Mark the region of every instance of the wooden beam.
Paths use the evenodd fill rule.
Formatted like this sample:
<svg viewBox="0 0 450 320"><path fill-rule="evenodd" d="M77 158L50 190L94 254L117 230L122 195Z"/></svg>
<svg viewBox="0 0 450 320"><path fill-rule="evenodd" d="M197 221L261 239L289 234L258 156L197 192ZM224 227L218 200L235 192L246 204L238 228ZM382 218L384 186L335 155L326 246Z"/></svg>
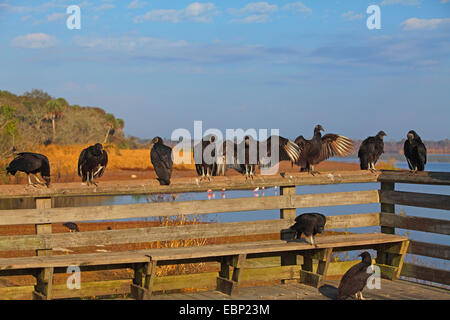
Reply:
<svg viewBox="0 0 450 320"><path fill-rule="evenodd" d="M414 174L410 174L408 170L382 170L378 177L379 182L401 183L416 184L441 185L450 185L450 172L429 172L431 171L418 172Z"/></svg>
<svg viewBox="0 0 450 320"><path fill-rule="evenodd" d="M380 222L382 226L412 230L435 233L441 234L450 235L450 221L448 220L429 218L410 216L394 214L382 212L380 216Z"/></svg>
<svg viewBox="0 0 450 320"><path fill-rule="evenodd" d="M205 182L197 183L195 177L187 177L171 179L171 186L161 186L156 179L140 180L133 183L122 184L122 181L109 181L99 182L98 187L91 187L81 186L79 182L59 184L53 182L50 188L44 188L37 190L25 190L22 185L8 185L0 186L0 199L47 197L102 196L132 195L181 193L186 192L205 192L210 189L219 191L225 188L227 190L252 190L257 187L263 187L268 188L276 186L309 185L339 184L342 183L358 183L377 182L377 178L380 173L374 173L363 171L333 171L331 172L323 172L319 175L313 176L308 173L303 173L297 172L286 174L269 175L257 176L251 181L246 181L243 176L221 176L213 177L211 182Z"/></svg>
<svg viewBox="0 0 450 320"><path fill-rule="evenodd" d="M408 249L408 253L418 255L425 256L442 259L450 260L450 246L446 245L436 244L417 241L411 240L410 242L410 246Z"/></svg>
<svg viewBox="0 0 450 320"><path fill-rule="evenodd" d="M379 198L377 190L345 192L315 194L271 196L255 198L239 198L208 200L180 201L171 202L104 206L55 208L43 209L2 210L0 218L0 225L42 224L86 221L92 221L122 219L142 218L196 214L224 213L228 212L302 208L322 206L334 206L373 203L377 203Z"/></svg>
<svg viewBox="0 0 450 320"><path fill-rule="evenodd" d="M293 224L288 220L283 219L275 220L262 220L241 222L196 224L179 226L163 226L143 228L135 228L114 230L92 231L73 233L68 232L38 235L26 235L0 236L0 251L46 249L60 247L63 243L65 248L101 245L108 245L128 243L137 243L159 241L167 241L185 239L202 239L233 236L267 234L278 233L284 229L289 227ZM327 230L359 227L376 226L380 225L379 213L367 213L365 214L355 214L331 216L327 216L327 222L325 227Z"/></svg>
<svg viewBox="0 0 450 320"><path fill-rule="evenodd" d="M450 196L448 195L431 194L411 192L399 191L390 191L381 189L380 192L380 202L389 204L394 205L394 204L420 207L438 209L446 210L450 210ZM382 211L386 212L386 210L382 208L381 212Z"/></svg>
<svg viewBox="0 0 450 320"><path fill-rule="evenodd" d="M404 263L402 272L401 273L402 276L414 278L428 281L441 284L450 285L450 271L446 270L432 268L418 265L409 263Z"/></svg>

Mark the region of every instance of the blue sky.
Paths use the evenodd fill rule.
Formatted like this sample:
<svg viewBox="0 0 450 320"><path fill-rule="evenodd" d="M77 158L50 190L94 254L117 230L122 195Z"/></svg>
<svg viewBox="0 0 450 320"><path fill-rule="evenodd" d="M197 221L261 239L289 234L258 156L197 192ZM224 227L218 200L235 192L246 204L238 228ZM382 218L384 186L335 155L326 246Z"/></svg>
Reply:
<svg viewBox="0 0 450 320"><path fill-rule="evenodd" d="M278 128L282 136L293 138L301 134L310 138L315 125L319 123L328 131L360 139L384 130L388 135L387 139L402 139L410 129L414 129L425 139L450 139L450 0L305 1L178 1L128 0L80 1L70 0L14 1L0 1L0 89L20 94L33 88L43 89L55 97L64 97L72 104L101 107L125 120L125 133L141 137L170 136L174 129L183 128L193 131L193 120L203 120L203 129L250 128ZM81 30L69 30L66 26L68 5L78 5L81 9ZM381 29L369 30L365 24L369 16L365 9L374 3L381 8Z"/></svg>

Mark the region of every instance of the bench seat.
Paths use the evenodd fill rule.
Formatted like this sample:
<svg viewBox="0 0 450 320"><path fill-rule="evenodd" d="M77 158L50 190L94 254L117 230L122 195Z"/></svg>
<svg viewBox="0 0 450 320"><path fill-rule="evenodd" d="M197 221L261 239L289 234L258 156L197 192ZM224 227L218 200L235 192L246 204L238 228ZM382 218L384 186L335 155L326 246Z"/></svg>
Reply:
<svg viewBox="0 0 450 320"><path fill-rule="evenodd" d="M292 256L291 264L296 264L296 255L301 255L305 258L300 277L301 281L317 287L323 282L330 260L332 251L353 250L368 248L378 250L377 259L384 254L396 254L401 257L394 266L384 266L392 269L392 273L398 276L409 239L403 236L379 233L358 234L321 236L316 238L316 245L308 244L304 239L292 240L273 240L187 247L151 249L119 252L94 253L16 258L0 258L0 275L23 274L35 274L38 283L35 287L34 298L47 299L51 298L51 289L53 277L53 272L65 272L64 268L71 266L79 266L81 270L95 270L121 268L134 268L135 274L131 288L131 295L138 299L147 299L151 297L152 285L155 275L156 266L161 265L199 262L216 261L221 262L221 268L217 281L217 290L230 294L237 292L239 283L239 275L246 259L264 256ZM319 260L319 266L315 272L312 268L312 259Z"/></svg>

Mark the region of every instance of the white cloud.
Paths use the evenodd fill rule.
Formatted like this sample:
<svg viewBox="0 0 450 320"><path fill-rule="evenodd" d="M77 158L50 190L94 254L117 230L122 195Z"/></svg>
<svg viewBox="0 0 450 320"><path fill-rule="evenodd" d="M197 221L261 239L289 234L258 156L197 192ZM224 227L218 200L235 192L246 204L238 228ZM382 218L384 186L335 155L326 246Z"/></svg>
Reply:
<svg viewBox="0 0 450 320"><path fill-rule="evenodd" d="M445 18L439 19L441 18L426 19L414 18L410 18L401 23L401 26L402 24L404 30L433 30L441 26L448 24L450 24L450 18Z"/></svg>
<svg viewBox="0 0 450 320"><path fill-rule="evenodd" d="M61 20L63 20L67 15L64 13L54 13L47 16L47 21L50 22Z"/></svg>
<svg viewBox="0 0 450 320"><path fill-rule="evenodd" d="M233 23L260 23L265 22L269 20L271 14L272 14L278 10L278 6L270 4L266 2L256 2L247 4L245 7L239 9L231 8L227 10L231 15L238 16L239 18L232 19L230 22Z"/></svg>
<svg viewBox="0 0 450 320"><path fill-rule="evenodd" d="M10 44L15 47L28 48L32 48L36 49L41 48L47 48L55 46L58 42L56 38L50 35L43 33L36 33L32 34L29 34L17 37L12 40Z"/></svg>
<svg viewBox="0 0 450 320"><path fill-rule="evenodd" d="M108 3L106 3L102 5L95 8L96 11L104 11L112 9L116 7L114 4Z"/></svg>
<svg viewBox="0 0 450 320"><path fill-rule="evenodd" d="M311 13L313 9L309 8L301 2L295 2L293 3L289 3L282 7L283 10L287 10L299 13Z"/></svg>
<svg viewBox="0 0 450 320"><path fill-rule="evenodd" d="M364 18L363 14L361 13L358 14L352 11L348 11L342 14L343 19L344 18L351 21L352 20L359 20Z"/></svg>
<svg viewBox="0 0 450 320"><path fill-rule="evenodd" d="M162 9L152 10L143 15L135 17L133 21L137 23L141 22L150 21L160 21L165 22L178 23L188 21L199 22L204 23L208 23L212 22L213 16L217 14L216 6L212 3L203 3L195 2L190 4L185 8L180 10L172 9Z"/></svg>
<svg viewBox="0 0 450 320"><path fill-rule="evenodd" d="M148 3L145 1L137 0L133 0L128 6L129 9L137 9L142 8Z"/></svg>
<svg viewBox="0 0 450 320"><path fill-rule="evenodd" d="M421 2L421 0L383 0L381 3L382 6L389 5L393 5L400 4L410 6L410 5L413 6L419 5Z"/></svg>
<svg viewBox="0 0 450 320"><path fill-rule="evenodd" d="M258 14L269 14L274 12L278 10L278 6L276 5L272 5L266 2L253 2L255 3L251 3L247 4L244 8L238 9L232 8L228 9L228 12L234 15Z"/></svg>

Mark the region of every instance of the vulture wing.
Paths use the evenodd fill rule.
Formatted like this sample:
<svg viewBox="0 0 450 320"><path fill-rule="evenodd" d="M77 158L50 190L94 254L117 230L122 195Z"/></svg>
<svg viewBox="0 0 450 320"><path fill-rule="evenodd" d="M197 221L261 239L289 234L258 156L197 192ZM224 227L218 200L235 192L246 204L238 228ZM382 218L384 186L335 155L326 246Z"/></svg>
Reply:
<svg viewBox="0 0 450 320"><path fill-rule="evenodd" d="M344 136L336 134L327 134L322 137L322 145L318 161L323 161L330 158L334 156L342 156L340 157L348 156L353 150L353 144L352 140Z"/></svg>

